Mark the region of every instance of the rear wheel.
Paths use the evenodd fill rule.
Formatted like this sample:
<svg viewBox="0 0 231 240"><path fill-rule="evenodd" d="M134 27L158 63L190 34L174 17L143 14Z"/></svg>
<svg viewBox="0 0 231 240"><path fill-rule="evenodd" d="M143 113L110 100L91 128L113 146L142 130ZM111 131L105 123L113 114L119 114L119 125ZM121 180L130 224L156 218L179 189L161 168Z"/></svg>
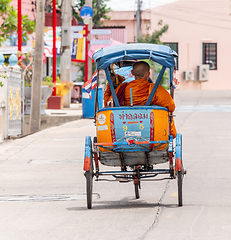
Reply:
<svg viewBox="0 0 231 240"><path fill-rule="evenodd" d="M177 176L178 194L178 204L179 206L183 206L183 199L182 195L183 189L182 191L183 181L184 171L183 167L182 158L182 135L178 133L176 139L176 156L175 154L176 160L176 164L175 169Z"/></svg>
<svg viewBox="0 0 231 240"><path fill-rule="evenodd" d="M178 180L177 178L178 184L178 205L181 206L183 205L182 196L182 185L183 181L182 176L182 171L178 171Z"/></svg>
<svg viewBox="0 0 231 240"><path fill-rule="evenodd" d="M92 207L92 194L93 178L92 173L91 171L87 171L85 174L86 178L86 184L87 200L87 205L88 209L91 209Z"/></svg>
<svg viewBox="0 0 231 240"><path fill-rule="evenodd" d="M93 171L93 167L92 150L91 140L90 136L88 136L86 137L85 146L85 156L88 156L89 158L89 167L87 171L85 173L86 181L86 185L87 203L87 208L90 209L92 208L92 197L93 179L94 174Z"/></svg>

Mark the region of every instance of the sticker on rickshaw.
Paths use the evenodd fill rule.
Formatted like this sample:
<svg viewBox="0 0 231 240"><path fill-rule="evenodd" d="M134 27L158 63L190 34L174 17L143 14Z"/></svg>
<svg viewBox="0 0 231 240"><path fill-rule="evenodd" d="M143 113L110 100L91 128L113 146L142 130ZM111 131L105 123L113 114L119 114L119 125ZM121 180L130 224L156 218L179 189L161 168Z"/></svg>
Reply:
<svg viewBox="0 0 231 240"><path fill-rule="evenodd" d="M101 125L103 126L98 126L98 131L108 130L108 126L106 125Z"/></svg>
<svg viewBox="0 0 231 240"><path fill-rule="evenodd" d="M140 137L141 135L141 131L136 131L130 132L132 131L128 131L126 132L125 133L125 137L129 137L133 136Z"/></svg>
<svg viewBox="0 0 231 240"><path fill-rule="evenodd" d="M100 125L101 123L101 125L105 123L106 119L106 116L102 113L101 112L98 116L98 121Z"/></svg>
<svg viewBox="0 0 231 240"><path fill-rule="evenodd" d="M148 119L149 117L147 113L130 113L128 112L130 111L126 111L129 113L126 113L123 112L120 114L118 116L120 120L131 120L144 119Z"/></svg>

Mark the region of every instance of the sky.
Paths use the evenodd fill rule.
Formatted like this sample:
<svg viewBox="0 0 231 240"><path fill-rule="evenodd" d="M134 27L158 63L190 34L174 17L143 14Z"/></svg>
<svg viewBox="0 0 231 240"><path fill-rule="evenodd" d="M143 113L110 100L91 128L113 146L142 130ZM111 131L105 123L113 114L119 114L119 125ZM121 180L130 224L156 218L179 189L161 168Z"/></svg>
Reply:
<svg viewBox="0 0 231 240"><path fill-rule="evenodd" d="M137 0L108 0L110 1L106 2L107 6L111 8L112 10L117 11L133 11L137 10ZM151 8L169 3L177 1L175 0L141 0L142 3L141 8L143 10L148 9L146 8Z"/></svg>

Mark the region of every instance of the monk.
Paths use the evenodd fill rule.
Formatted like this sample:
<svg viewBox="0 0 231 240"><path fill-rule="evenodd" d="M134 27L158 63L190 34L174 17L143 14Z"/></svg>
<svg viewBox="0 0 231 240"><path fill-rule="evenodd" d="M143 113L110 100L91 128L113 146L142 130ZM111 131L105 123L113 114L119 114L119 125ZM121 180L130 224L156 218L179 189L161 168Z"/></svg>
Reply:
<svg viewBox="0 0 231 240"><path fill-rule="evenodd" d="M136 79L128 83L122 83L117 87L115 91L118 97L120 104L122 103L119 98L121 95L121 89L123 89L123 102L125 106L129 106L131 104L130 93L130 88L132 88L133 101L133 105L145 105L152 90L155 84L148 81L150 74L150 68L149 64L145 62L139 61L134 64L131 72ZM161 106L167 108L170 113L173 113L175 109L175 105L174 101L168 92L160 85L159 85L153 98L150 105L156 105ZM177 133L173 119L170 126L170 134L175 138ZM112 96L108 97L109 101L111 100ZM109 104L105 103L105 107Z"/></svg>
<svg viewBox="0 0 231 240"><path fill-rule="evenodd" d="M124 77L118 74L115 74L114 70L111 74L111 77L114 88L115 90L125 79ZM107 83L105 92L104 93L104 106L107 106L109 101L110 101L111 95L112 95L111 92L110 88L109 83Z"/></svg>

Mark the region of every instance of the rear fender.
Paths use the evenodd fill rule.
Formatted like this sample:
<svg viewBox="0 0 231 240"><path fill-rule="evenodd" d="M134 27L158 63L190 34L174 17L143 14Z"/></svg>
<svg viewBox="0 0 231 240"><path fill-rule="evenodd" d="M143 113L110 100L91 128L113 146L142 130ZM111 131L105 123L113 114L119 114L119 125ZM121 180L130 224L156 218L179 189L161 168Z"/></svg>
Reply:
<svg viewBox="0 0 231 240"><path fill-rule="evenodd" d="M90 171L90 166L92 155L92 149L91 138L90 136L86 136L85 141L85 152L84 161L84 165L83 169L86 171Z"/></svg>

